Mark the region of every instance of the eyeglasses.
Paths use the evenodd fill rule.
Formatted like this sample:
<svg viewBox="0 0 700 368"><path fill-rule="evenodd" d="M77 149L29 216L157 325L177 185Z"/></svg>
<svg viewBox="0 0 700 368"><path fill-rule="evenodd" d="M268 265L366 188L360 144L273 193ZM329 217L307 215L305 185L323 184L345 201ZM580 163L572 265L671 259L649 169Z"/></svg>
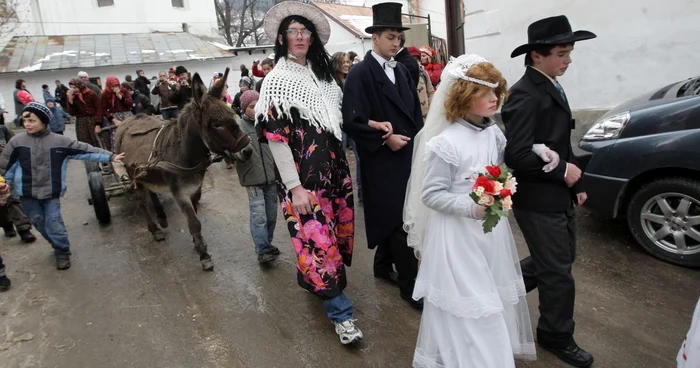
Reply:
<svg viewBox="0 0 700 368"><path fill-rule="evenodd" d="M300 33L303 39L307 39L311 37L313 33L309 30L303 29L305 30L293 29L290 29L286 30L287 35L293 37L297 37Z"/></svg>

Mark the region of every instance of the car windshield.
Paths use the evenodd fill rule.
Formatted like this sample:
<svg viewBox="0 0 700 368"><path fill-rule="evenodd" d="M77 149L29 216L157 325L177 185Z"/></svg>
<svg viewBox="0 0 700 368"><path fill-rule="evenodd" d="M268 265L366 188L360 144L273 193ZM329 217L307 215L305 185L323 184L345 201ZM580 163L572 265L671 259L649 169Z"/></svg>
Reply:
<svg viewBox="0 0 700 368"><path fill-rule="evenodd" d="M691 79L687 82L680 88L678 92L677 97L683 97L700 95L700 77Z"/></svg>

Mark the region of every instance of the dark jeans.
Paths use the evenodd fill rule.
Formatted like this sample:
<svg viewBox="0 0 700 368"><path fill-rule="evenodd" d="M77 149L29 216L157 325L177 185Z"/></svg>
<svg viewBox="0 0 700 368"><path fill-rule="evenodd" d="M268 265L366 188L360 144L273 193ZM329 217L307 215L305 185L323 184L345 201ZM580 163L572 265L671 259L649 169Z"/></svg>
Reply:
<svg viewBox="0 0 700 368"><path fill-rule="evenodd" d="M333 323L341 323L346 321L352 319L353 315L353 306L351 301L341 292L339 295L331 299L324 300L324 308L328 316Z"/></svg>
<svg viewBox="0 0 700 368"><path fill-rule="evenodd" d="M21 197L22 204L28 216L35 228L39 231L46 241L50 243L56 254L68 253L70 245L66 228L62 218L61 211L60 200L55 198L40 200L27 197Z"/></svg>
<svg viewBox="0 0 700 368"><path fill-rule="evenodd" d="M246 187L249 199L250 221L250 230L255 246L256 253L260 255L270 252L277 219L278 203L278 192L276 183L265 186L258 186Z"/></svg>
<svg viewBox="0 0 700 368"><path fill-rule="evenodd" d="M5 205L0 206L0 227L11 227L14 225L17 231L31 230L31 225L29 220L25 213L19 198L10 194Z"/></svg>
<svg viewBox="0 0 700 368"><path fill-rule="evenodd" d="M6 276L5 275L5 265L4 265L2 257L0 255L0 277Z"/></svg>
<svg viewBox="0 0 700 368"><path fill-rule="evenodd" d="M161 114L163 119L166 120L177 119L179 115L180 110L177 108L174 108L170 109L165 109L161 110Z"/></svg>
<svg viewBox="0 0 700 368"><path fill-rule="evenodd" d="M537 329L537 339L540 344L553 347L566 347L573 343L573 336L575 325L573 318L575 294L575 282L571 273L576 251L575 222L575 211L573 204L566 212L544 213L527 211L517 208L512 211L523 234L531 255L520 262L527 292L539 288L539 306L540 316Z"/></svg>
<svg viewBox="0 0 700 368"><path fill-rule="evenodd" d="M381 243L377 247L374 259L374 275L383 275L394 270L391 264L395 265L398 276L398 281L400 290L403 295L409 297L413 296L413 291L418 271L418 261L412 248L407 245L407 234L400 225Z"/></svg>

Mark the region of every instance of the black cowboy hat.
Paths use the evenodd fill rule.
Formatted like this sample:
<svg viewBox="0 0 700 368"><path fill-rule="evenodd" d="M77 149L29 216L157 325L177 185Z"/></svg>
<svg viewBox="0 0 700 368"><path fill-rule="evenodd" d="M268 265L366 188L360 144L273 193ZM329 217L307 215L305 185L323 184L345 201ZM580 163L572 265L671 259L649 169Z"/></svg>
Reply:
<svg viewBox="0 0 700 368"><path fill-rule="evenodd" d="M560 16L552 17L539 20L531 24L528 28L528 43L520 46L512 52L511 57L513 58L538 48L566 44L584 40L592 39L597 37L594 33L583 30L573 32L570 24L566 16L562 15Z"/></svg>
<svg viewBox="0 0 700 368"><path fill-rule="evenodd" d="M372 7L373 11L373 25L365 29L365 33L371 34L380 29L395 29L403 31L411 29L410 28L404 27L402 23L402 14L401 12L402 4L398 3L386 2L388 3L383 3L377 4Z"/></svg>

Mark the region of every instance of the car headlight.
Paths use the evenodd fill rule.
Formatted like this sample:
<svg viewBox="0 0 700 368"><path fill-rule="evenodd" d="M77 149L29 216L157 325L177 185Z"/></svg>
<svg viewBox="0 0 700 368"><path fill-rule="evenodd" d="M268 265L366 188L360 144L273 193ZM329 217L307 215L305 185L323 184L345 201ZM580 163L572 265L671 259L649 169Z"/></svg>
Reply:
<svg viewBox="0 0 700 368"><path fill-rule="evenodd" d="M600 120L593 125L583 137L582 139L586 141L591 141L615 139L620 135L625 126L629 121L631 117L630 112L623 112Z"/></svg>

